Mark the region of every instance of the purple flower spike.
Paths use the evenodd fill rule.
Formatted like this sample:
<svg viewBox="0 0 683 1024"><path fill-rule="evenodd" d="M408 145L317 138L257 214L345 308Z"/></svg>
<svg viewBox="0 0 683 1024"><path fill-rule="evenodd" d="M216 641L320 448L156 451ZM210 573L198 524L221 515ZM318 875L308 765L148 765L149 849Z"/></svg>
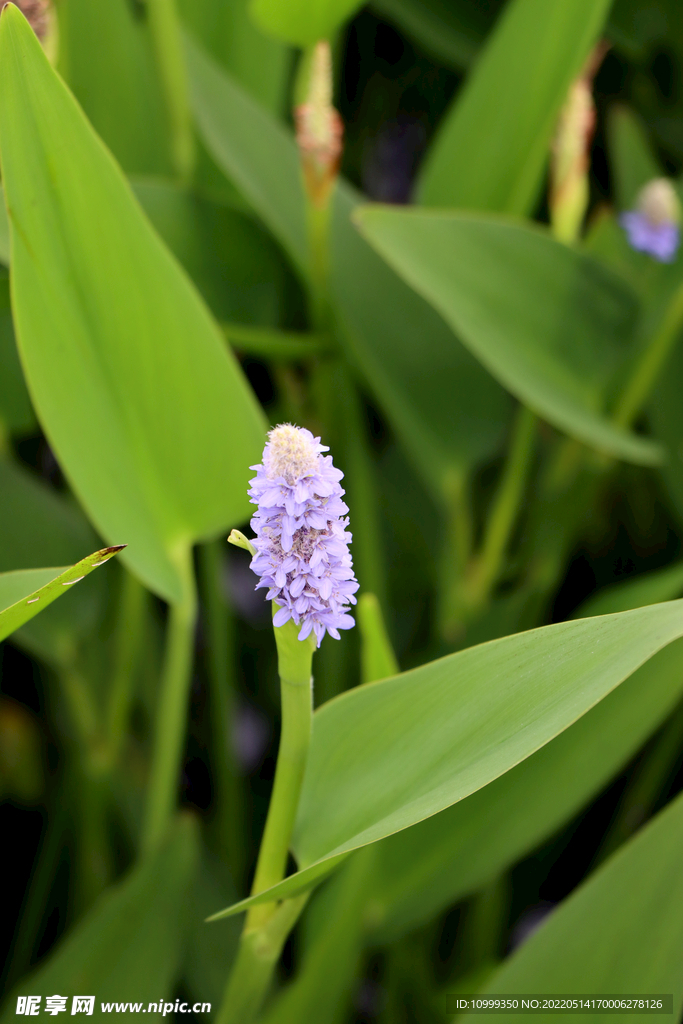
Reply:
<svg viewBox="0 0 683 1024"><path fill-rule="evenodd" d="M284 424L273 429L264 450L262 464L253 467L257 476L250 481L249 497L259 507L250 523L257 536L253 542L256 552L250 566L261 578L256 588L268 587L267 598L280 606L273 619L274 626L281 626L291 618L300 629L299 640L304 640L314 631L318 647L326 631L339 640L339 629L353 628L354 622L347 605L356 603L355 594L359 586L354 575L348 545L352 535L346 530L348 506L341 500L345 492L338 483L344 475L333 466L332 457L321 454L329 450L306 429Z"/></svg>
<svg viewBox="0 0 683 1024"><path fill-rule="evenodd" d="M639 193L636 210L629 211L621 215L620 222L626 231L629 243L636 250L645 252L661 262L671 262L675 259L680 239L679 223L680 217L680 203L670 180L663 178L658 178L649 182Z"/></svg>

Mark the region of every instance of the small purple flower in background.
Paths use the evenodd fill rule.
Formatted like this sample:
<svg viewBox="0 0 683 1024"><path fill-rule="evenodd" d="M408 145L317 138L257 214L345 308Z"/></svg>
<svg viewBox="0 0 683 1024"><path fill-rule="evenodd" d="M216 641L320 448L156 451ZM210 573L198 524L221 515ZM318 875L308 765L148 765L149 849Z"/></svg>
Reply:
<svg viewBox="0 0 683 1024"><path fill-rule="evenodd" d="M344 474L333 466L332 457L323 455L328 449L306 429L284 424L273 429L264 450L262 463L254 467L257 476L251 481L250 500L259 507L250 523L257 535L252 544L256 550L250 566L261 578L256 587L269 587L267 597L280 606L273 619L274 626L282 626L291 618L300 629L299 640L305 640L313 630L319 647L325 632L339 640L339 629L349 629L355 624L347 605L357 603L354 595L358 588L348 547L351 535L346 529L348 508L342 500L344 492L339 483Z"/></svg>
<svg viewBox="0 0 683 1024"><path fill-rule="evenodd" d="M680 238L679 224L680 218L680 204L672 183L667 178L657 178L652 180L641 189L636 202L636 209L622 214L619 220L627 234L629 243L634 249L648 253L660 262L673 262L677 252Z"/></svg>

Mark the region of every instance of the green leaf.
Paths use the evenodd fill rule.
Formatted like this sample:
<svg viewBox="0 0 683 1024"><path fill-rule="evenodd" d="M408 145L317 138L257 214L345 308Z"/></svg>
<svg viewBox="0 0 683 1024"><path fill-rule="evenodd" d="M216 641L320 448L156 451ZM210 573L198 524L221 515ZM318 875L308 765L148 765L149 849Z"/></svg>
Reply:
<svg viewBox="0 0 683 1024"><path fill-rule="evenodd" d="M290 893L319 877L330 860L422 821L487 785L541 748L588 711L657 652L683 634L682 601L545 627L473 647L385 681L358 687L323 705L315 712L312 740L293 839L293 851L302 870L276 887L222 912L232 914L255 902L267 902Z"/></svg>
<svg viewBox="0 0 683 1024"><path fill-rule="evenodd" d="M44 566L70 565L79 560L83 551L93 550L98 544L98 538L77 506L49 487L35 474L12 462L0 461L0 572L22 569L40 569ZM78 587L70 588L69 595L23 627L13 640L35 655L51 663L61 663L73 653L74 645L91 633L104 605L104 577L98 573L85 588Z"/></svg>
<svg viewBox="0 0 683 1024"><path fill-rule="evenodd" d="M181 0L178 5L182 20L214 58L261 104L277 116L284 112L291 68L291 51L280 42L259 30L248 12L249 0L231 0L230 4L221 0Z"/></svg>
<svg viewBox="0 0 683 1024"><path fill-rule="evenodd" d="M132 183L135 195L157 231L192 279L217 319L268 325L280 321L281 294L285 285L281 256L273 241L254 219L231 207L196 195L170 181L136 178Z"/></svg>
<svg viewBox="0 0 683 1024"><path fill-rule="evenodd" d="M187 816L174 823L166 840L154 855L146 859L123 880L104 894L88 914L83 918L39 968L22 981L20 988L10 999L2 1020L15 1021L16 995L27 993L46 996L60 993L69 997L67 1013L71 1010L71 997L75 995L96 995L94 1016L100 1016L102 1002L141 1001L146 1009L150 1001L171 1000L181 955L186 919L182 909L182 902L195 874L198 855L197 829L193 819Z"/></svg>
<svg viewBox="0 0 683 1024"><path fill-rule="evenodd" d="M351 217L360 197L348 187L338 188L332 227L332 286L350 358L359 367L373 392L377 395L418 472L438 498L448 492L453 479L462 475L470 466L492 455L501 444L511 413L511 402L503 390L461 343L441 317L416 291L406 285L388 264L376 254L352 226Z"/></svg>
<svg viewBox="0 0 683 1024"><path fill-rule="evenodd" d="M511 0L500 18L464 88L445 117L423 165L419 183L420 201L431 206L448 206L522 214L529 213L539 194L557 116L573 79L577 76L602 28L612 0L575 0L549 4L546 0Z"/></svg>
<svg viewBox="0 0 683 1024"><path fill-rule="evenodd" d="M662 454L653 442L618 429L599 413L606 385L630 353L624 342L631 337L637 311L636 298L624 283L590 258L555 241L544 230L486 215L408 211L379 207L362 207L354 216L364 235L402 277L431 302L490 372L533 411L575 438L606 453L638 463L658 463Z"/></svg>
<svg viewBox="0 0 683 1024"><path fill-rule="evenodd" d="M679 596L683 590L683 562L657 571L640 574L632 579L603 587L585 601L572 617L581 618L622 611L670 600Z"/></svg>
<svg viewBox="0 0 683 1024"><path fill-rule="evenodd" d="M664 649L567 730L516 767L460 803L380 843L375 875L372 883L373 941L388 942L425 922L464 897L476 892L551 836L608 784L673 709L683 693L683 644L679 641Z"/></svg>
<svg viewBox="0 0 683 1024"><path fill-rule="evenodd" d="M374 877L370 884L374 924L371 941L388 942L483 886L548 837L583 807L606 785L673 709L683 692L683 641L677 641L656 655L577 722L528 759L464 801L411 828L388 838L379 844ZM674 597L680 590L681 567L676 567L606 588L583 605L582 615L614 613Z"/></svg>
<svg viewBox="0 0 683 1024"><path fill-rule="evenodd" d="M615 106L610 109L607 123L611 170L613 177L617 207L622 210L632 209L640 189L650 180L662 176L663 172L647 138L644 127L635 114L623 106Z"/></svg>
<svg viewBox="0 0 683 1024"><path fill-rule="evenodd" d="M304 213L304 199L298 154L290 133L235 82L191 37L186 35L186 48L193 106L198 128L208 149L217 163L250 202L288 253L303 278L308 273L309 258Z"/></svg>
<svg viewBox="0 0 683 1024"><path fill-rule="evenodd" d="M683 874L679 868L683 843L683 795L679 796L631 841L623 847L561 904L486 984L480 995L523 992L627 994L632 993L674 993L674 1020L679 1018L683 994ZM541 1021L555 1019L545 1014L515 1014L515 1020ZM585 1015L590 1022L603 1016L597 1013ZM474 1015L464 1015L460 1020L474 1020Z"/></svg>
<svg viewBox="0 0 683 1024"><path fill-rule="evenodd" d="M50 443L82 504L104 538L127 539L126 562L152 590L173 601L181 598L182 581L177 562L188 545L236 524L248 514L246 488L249 464L259 458L265 423L251 391L197 293L142 215L123 176L46 60L37 39L16 7L8 4L0 19L0 144L4 184L12 225L12 295L19 347L34 405Z"/></svg>
<svg viewBox="0 0 683 1024"><path fill-rule="evenodd" d="M256 22L268 32L297 46L307 47L323 39L330 39L341 26L361 4L362 0L251 0L250 9Z"/></svg>
<svg viewBox="0 0 683 1024"><path fill-rule="evenodd" d="M358 367L390 419L421 475L440 498L454 475L497 450L509 419L510 403L504 392L459 342L441 318L374 253L350 224L350 216L360 197L343 182L336 191L332 229L332 285L349 357ZM309 264L298 154L291 136L252 101L195 43L188 39L188 58L196 118L206 144L219 165L235 181L287 251L303 277Z"/></svg>
<svg viewBox="0 0 683 1024"><path fill-rule="evenodd" d="M129 0L109 0L105 3L93 3L89 0L60 0L58 7L59 25L59 70L75 94L95 130L112 150L126 172L134 174L168 174L172 170L169 133L164 102L147 21Z"/></svg>
<svg viewBox="0 0 683 1024"><path fill-rule="evenodd" d="M0 574L0 642L50 605L54 601L65 593L64 589L75 585L96 568L118 553L126 545L119 545L97 551L83 559L72 567L65 569L42 569L22 570Z"/></svg>

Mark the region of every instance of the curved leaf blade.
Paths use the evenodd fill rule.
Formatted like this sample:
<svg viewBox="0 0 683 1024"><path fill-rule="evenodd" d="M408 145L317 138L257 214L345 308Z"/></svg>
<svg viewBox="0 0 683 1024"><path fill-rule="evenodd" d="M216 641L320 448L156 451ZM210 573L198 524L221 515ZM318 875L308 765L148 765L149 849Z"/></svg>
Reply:
<svg viewBox="0 0 683 1024"><path fill-rule="evenodd" d="M257 458L263 444L264 420L253 394L197 292L146 221L120 171L45 58L38 41L17 8L9 4L0 17L0 148L12 236L12 297L20 351L33 403L57 456L84 508L105 538L127 537L126 561L151 589L172 601L181 598L182 582L177 563L178 551L243 519L248 513L246 467Z"/></svg>
<svg viewBox="0 0 683 1024"><path fill-rule="evenodd" d="M573 78L578 74L607 17L612 0L563 0L550 4L545 0L513 0L505 9L464 88L445 117L425 161L418 186L420 201L427 205L528 214L540 190L556 119Z"/></svg>
<svg viewBox="0 0 683 1024"><path fill-rule="evenodd" d="M575 438L610 455L645 465L661 462L661 451L653 442L614 427L599 411L604 391L619 364L627 358L637 307L635 297L626 284L593 260L555 241L541 229L485 215L369 207L361 207L354 216L363 234L395 270L440 313L467 346L499 382L543 418Z"/></svg>
<svg viewBox="0 0 683 1024"><path fill-rule="evenodd" d="M98 550L68 569L42 569L22 570L0 574L0 642L31 619L65 593L65 589L76 584L123 549L125 544Z"/></svg>
<svg viewBox="0 0 683 1024"><path fill-rule="evenodd" d="M333 867L337 857L413 825L456 803L504 775L574 723L657 652L683 635L683 600L637 610L543 627L467 649L390 679L356 688L322 706L315 714L311 746L292 846L302 870L277 886L228 909L227 914L300 891Z"/></svg>

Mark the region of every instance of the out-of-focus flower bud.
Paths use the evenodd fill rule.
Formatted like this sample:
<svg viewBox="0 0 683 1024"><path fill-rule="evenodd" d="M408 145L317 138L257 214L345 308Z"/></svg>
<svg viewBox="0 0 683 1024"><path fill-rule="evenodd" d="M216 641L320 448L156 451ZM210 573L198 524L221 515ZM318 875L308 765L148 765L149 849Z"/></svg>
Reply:
<svg viewBox="0 0 683 1024"><path fill-rule="evenodd" d="M312 56L306 101L295 109L296 135L302 161L306 191L312 202L319 207L325 206L337 177L343 144L343 126L340 116L332 104L332 62L329 44L325 40L316 44Z"/></svg>
<svg viewBox="0 0 683 1024"><path fill-rule="evenodd" d="M681 217L680 201L672 184L667 178L656 178L647 183L638 194L635 210L625 212L619 220L626 231L629 243L636 250L645 252L661 262L671 262L675 257L678 249L680 237L679 225Z"/></svg>
<svg viewBox="0 0 683 1024"><path fill-rule="evenodd" d="M56 60L57 50L57 23L56 14L51 0L13 0L26 18L43 46L50 61L54 64Z"/></svg>
<svg viewBox="0 0 683 1024"><path fill-rule="evenodd" d="M605 46L601 43L593 52L580 76L572 83L565 103L561 111L552 148L551 170L550 207L551 221L555 237L569 244L577 238L589 202L589 186L588 175L590 155L590 146L595 126L596 116L592 93L592 83L594 75L606 51Z"/></svg>

